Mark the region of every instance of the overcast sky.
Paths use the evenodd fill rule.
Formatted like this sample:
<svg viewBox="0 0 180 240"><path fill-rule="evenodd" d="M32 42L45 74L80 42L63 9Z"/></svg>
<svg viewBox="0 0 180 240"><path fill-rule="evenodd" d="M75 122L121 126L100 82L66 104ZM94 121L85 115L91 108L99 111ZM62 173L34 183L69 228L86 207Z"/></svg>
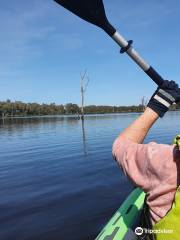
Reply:
<svg viewBox="0 0 180 240"><path fill-rule="evenodd" d="M90 80L86 98L86 104L123 105L138 104L142 96L149 98L155 89L154 83L125 55L120 55L118 46L101 30L81 20L56 4L53 0L33 0L29 1L19 0L14 0L10 2L5 0L0 0L0 94L0 100L12 99L27 102L35 102L44 103L56 102L57 104L71 102L80 104L80 73L87 69ZM128 40L133 38L135 49L152 65L156 68L163 77L176 80L180 83L180 79L179 75L180 71L180 32L179 28L180 18L180 1L176 0L167 0L159 1L155 0L147 1L141 0L137 1L129 0L105 0L104 2L107 14L111 22L121 33Z"/></svg>

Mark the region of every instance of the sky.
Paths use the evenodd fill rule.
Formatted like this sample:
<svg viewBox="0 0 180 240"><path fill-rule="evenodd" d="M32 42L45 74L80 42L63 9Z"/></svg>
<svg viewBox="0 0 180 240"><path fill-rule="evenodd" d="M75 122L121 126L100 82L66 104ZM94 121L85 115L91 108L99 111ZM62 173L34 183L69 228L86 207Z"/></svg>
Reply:
<svg viewBox="0 0 180 240"><path fill-rule="evenodd" d="M100 29L84 21L62 8L52 0L33 0L29 1L19 0L10 1L0 0L0 94L0 101L8 99L15 101L46 103L66 104L72 102L80 105L80 73L82 73L87 69L88 76L90 80L85 97L85 104L88 105L94 104L99 105L126 105L139 104L144 95L148 100L157 87L136 64L127 56L119 53L119 47L113 42L111 38ZM180 83L180 63L179 59L180 51L180 32L179 28L180 16L180 0L166 0L160 1L154 0L148 1L140 0L136 1L130 0L104 0L104 3L107 15L110 21L115 27L127 40L131 39L134 40L134 47L147 62L151 65L166 79L172 79Z"/></svg>

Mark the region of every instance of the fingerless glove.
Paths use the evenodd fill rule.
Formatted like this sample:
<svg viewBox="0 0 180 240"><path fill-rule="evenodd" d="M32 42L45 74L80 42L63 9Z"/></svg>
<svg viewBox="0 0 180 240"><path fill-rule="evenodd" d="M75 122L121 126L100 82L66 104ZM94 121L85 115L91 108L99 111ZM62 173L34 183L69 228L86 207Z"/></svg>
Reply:
<svg viewBox="0 0 180 240"><path fill-rule="evenodd" d="M151 98L147 106L157 113L160 117L163 117L164 115L169 109L172 104L175 103L179 102L180 98L180 90L178 84L177 84L173 81L171 81L165 80L161 86L157 88L157 89Z"/></svg>

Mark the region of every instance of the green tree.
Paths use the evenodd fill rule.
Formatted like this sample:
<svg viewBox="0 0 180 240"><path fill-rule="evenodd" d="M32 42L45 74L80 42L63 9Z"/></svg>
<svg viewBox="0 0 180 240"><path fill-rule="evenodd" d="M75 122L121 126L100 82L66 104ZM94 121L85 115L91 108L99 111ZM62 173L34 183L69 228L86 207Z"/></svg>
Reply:
<svg viewBox="0 0 180 240"><path fill-rule="evenodd" d="M65 105L65 108L66 114L76 114L80 112L80 109L78 105L77 104L69 103Z"/></svg>

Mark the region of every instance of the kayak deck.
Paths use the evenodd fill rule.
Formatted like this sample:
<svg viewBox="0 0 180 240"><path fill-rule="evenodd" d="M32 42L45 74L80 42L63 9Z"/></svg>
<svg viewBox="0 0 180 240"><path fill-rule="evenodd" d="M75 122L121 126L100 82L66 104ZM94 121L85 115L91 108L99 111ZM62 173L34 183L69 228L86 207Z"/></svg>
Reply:
<svg viewBox="0 0 180 240"><path fill-rule="evenodd" d="M141 189L137 188L135 190L131 192L131 193L121 206L110 220L100 233L95 240L123 240L128 233L130 236L132 231L130 231L138 216L143 206L145 197L145 194ZM127 239L133 239L131 238L125 238Z"/></svg>

